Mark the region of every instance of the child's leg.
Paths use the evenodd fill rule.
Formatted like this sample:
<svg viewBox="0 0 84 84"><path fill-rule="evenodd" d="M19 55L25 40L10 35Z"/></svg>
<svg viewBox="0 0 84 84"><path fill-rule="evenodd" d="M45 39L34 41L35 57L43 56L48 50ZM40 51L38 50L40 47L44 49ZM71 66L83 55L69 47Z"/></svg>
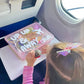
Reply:
<svg viewBox="0 0 84 84"><path fill-rule="evenodd" d="M43 81L44 77L45 79L46 67L46 60L43 61L34 67L34 72L33 76L34 84L39 84L40 81Z"/></svg>

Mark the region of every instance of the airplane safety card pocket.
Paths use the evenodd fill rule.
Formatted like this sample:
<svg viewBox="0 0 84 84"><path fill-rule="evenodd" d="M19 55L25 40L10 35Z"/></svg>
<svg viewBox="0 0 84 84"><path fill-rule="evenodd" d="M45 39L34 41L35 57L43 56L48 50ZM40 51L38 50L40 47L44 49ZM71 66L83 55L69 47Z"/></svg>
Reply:
<svg viewBox="0 0 84 84"><path fill-rule="evenodd" d="M17 31L6 36L5 39L10 46L17 55L23 60L25 60L26 56L28 53L29 52L32 50L36 50L40 48L44 45L50 42L54 37L53 35L42 26L38 23L36 22L23 28Z"/></svg>

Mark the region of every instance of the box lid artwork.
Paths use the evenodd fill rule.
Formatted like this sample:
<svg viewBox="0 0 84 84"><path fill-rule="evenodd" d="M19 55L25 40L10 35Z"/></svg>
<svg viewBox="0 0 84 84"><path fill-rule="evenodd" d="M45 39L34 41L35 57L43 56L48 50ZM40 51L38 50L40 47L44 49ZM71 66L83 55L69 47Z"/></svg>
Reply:
<svg viewBox="0 0 84 84"><path fill-rule="evenodd" d="M44 27L39 24L39 23L36 22L23 28L17 31L6 36L5 39L8 43L10 46L21 59L24 60L28 52L32 51L30 50L35 50L50 42L54 37L51 33L47 31Z"/></svg>

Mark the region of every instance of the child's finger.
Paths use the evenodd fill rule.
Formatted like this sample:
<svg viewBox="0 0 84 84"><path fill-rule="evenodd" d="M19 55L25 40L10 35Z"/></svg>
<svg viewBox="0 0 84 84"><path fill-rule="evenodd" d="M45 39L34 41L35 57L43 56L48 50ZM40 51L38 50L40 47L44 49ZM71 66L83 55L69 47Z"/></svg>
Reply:
<svg viewBox="0 0 84 84"><path fill-rule="evenodd" d="M33 49L31 52L32 57L35 57L35 51Z"/></svg>
<svg viewBox="0 0 84 84"><path fill-rule="evenodd" d="M29 52L26 57L31 56L31 52Z"/></svg>

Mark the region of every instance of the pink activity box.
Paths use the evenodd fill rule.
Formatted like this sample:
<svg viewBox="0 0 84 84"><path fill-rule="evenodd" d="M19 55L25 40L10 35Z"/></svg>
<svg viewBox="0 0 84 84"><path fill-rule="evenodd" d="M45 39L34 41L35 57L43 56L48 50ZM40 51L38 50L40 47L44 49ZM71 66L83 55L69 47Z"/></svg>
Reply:
<svg viewBox="0 0 84 84"><path fill-rule="evenodd" d="M49 43L54 37L53 35L42 26L38 23L36 22L23 28L17 31L6 36L5 39L9 45L18 56L23 60L27 57L26 56L28 53L29 52L32 50L35 50L43 46L44 45Z"/></svg>

